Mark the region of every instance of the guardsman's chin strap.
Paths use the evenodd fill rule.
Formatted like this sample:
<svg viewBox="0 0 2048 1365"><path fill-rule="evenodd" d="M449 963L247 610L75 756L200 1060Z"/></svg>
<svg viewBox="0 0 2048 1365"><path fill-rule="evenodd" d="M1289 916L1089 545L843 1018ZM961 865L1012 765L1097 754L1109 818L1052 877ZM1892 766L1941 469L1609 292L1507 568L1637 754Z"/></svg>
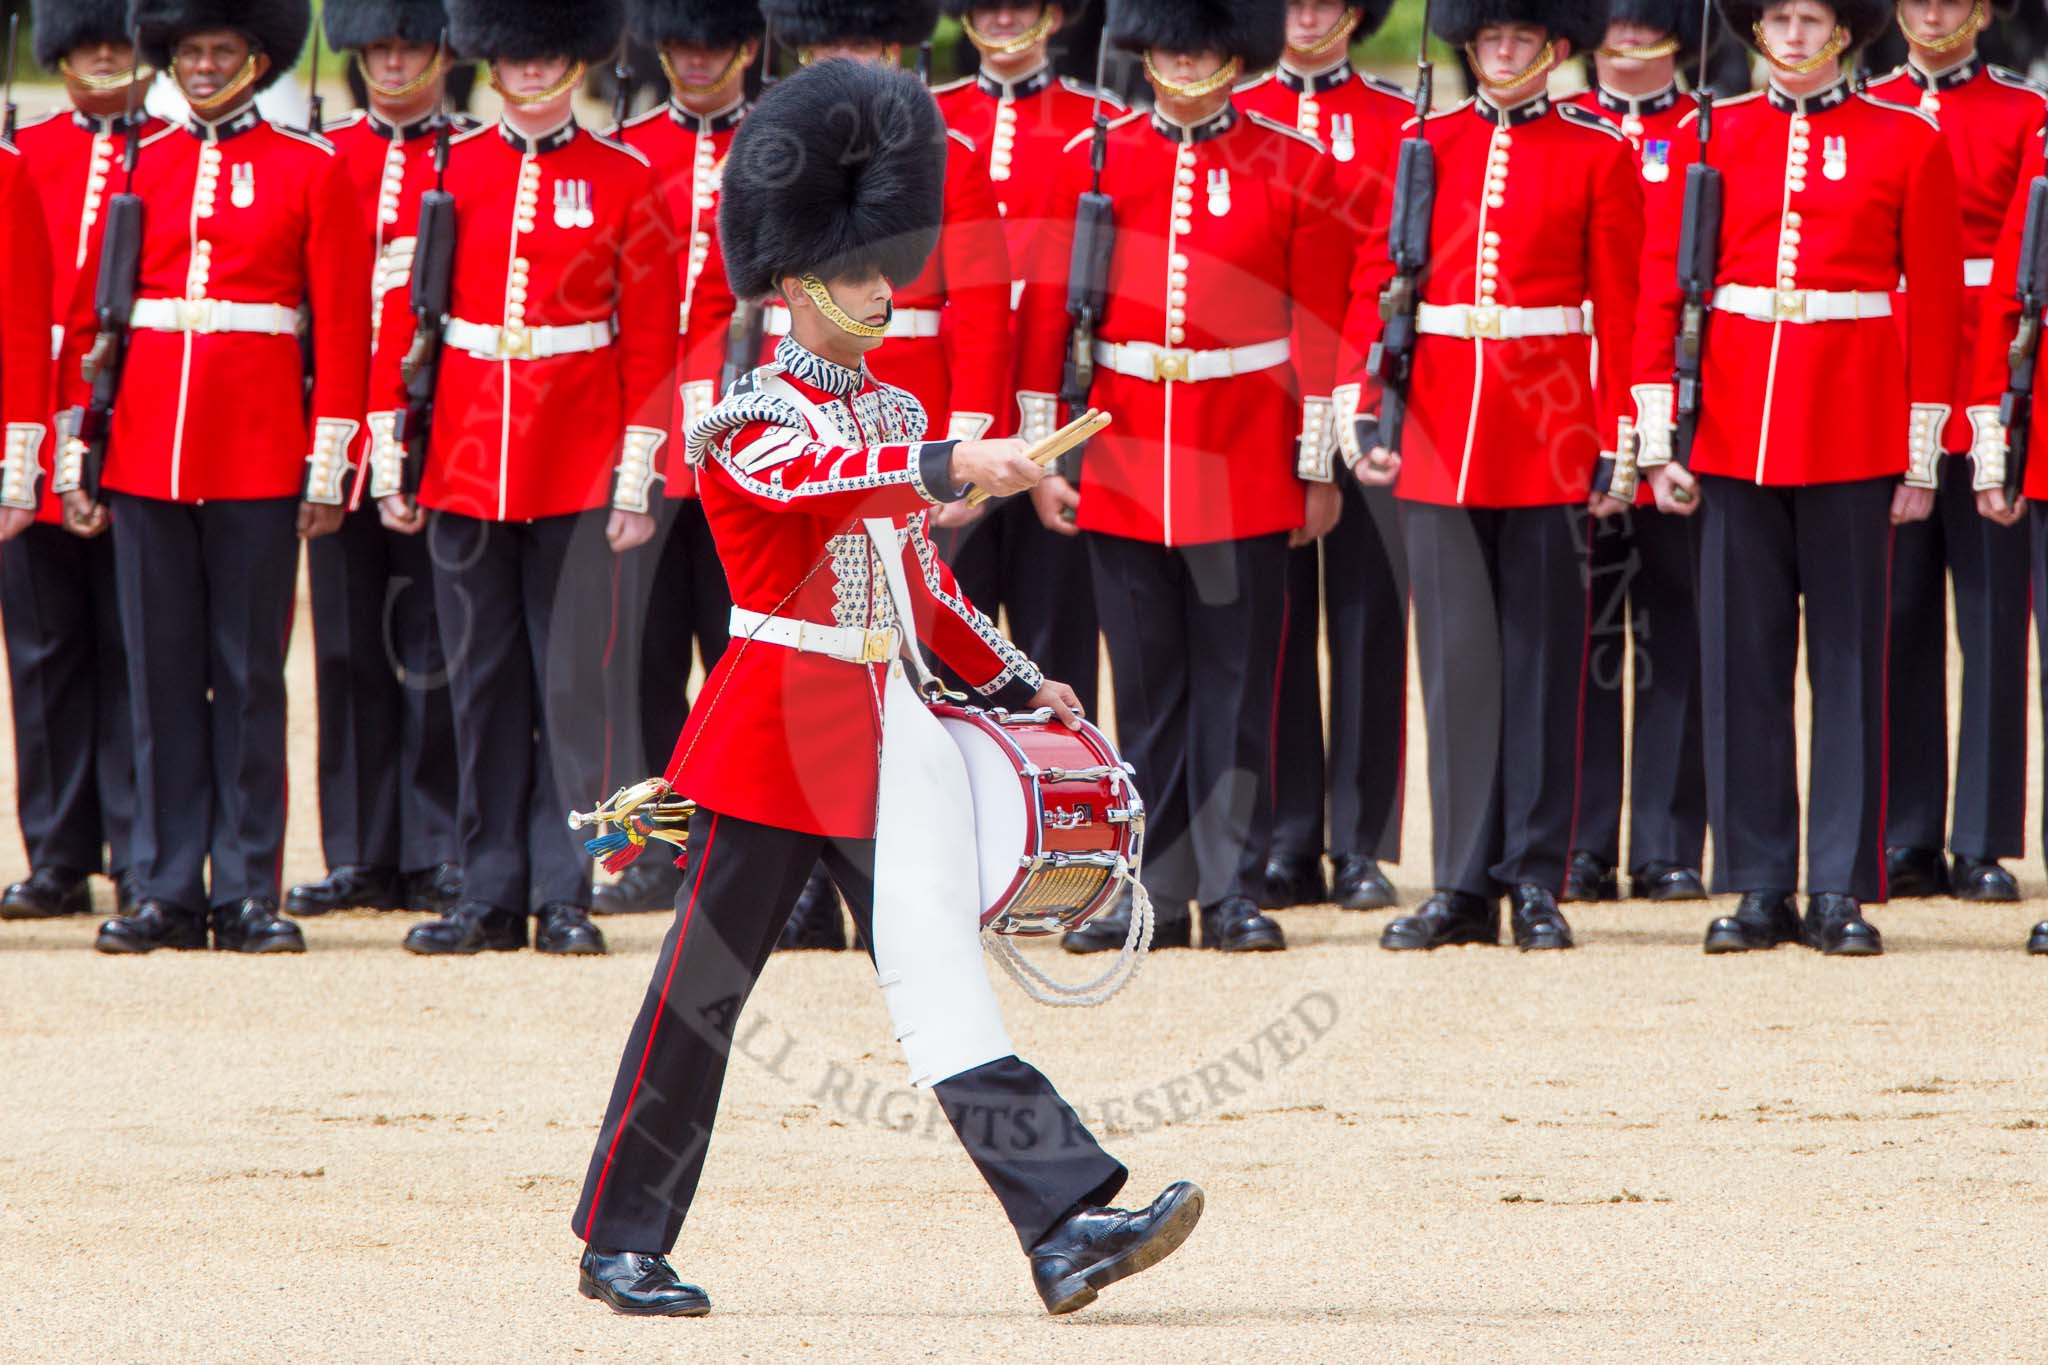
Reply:
<svg viewBox="0 0 2048 1365"><path fill-rule="evenodd" d="M1848 47L1850 36L1846 27L1838 24L1829 39L1813 57L1796 62L1783 60L1776 54L1764 36L1761 20L1753 23L1752 30L1757 48L1771 65L1782 71L1800 75L1809 74L1839 57Z"/></svg>
<svg viewBox="0 0 2048 1365"><path fill-rule="evenodd" d="M384 100L395 100L407 98L426 88L443 73L446 63L444 50L437 46L433 59L418 76L397 86L386 86L378 83L371 75L367 61L360 50L355 53L354 61L368 91Z"/></svg>
<svg viewBox="0 0 2048 1365"><path fill-rule="evenodd" d="M733 55L721 73L708 84L695 84L683 80L674 69L664 45L656 49L661 68L675 94L695 98L706 97L722 91L741 75L749 63L745 43L735 47Z"/></svg>
<svg viewBox="0 0 2048 1365"><path fill-rule="evenodd" d="M203 120L210 120L212 116L233 107L256 81L259 75L258 53L252 50L237 74L212 96L201 99L187 93L185 97L194 114Z"/></svg>
<svg viewBox="0 0 2048 1365"><path fill-rule="evenodd" d="M1341 46L1348 47L1350 38L1362 21L1362 10L1356 5L1349 5L1346 9L1343 16L1323 38L1305 47L1287 44L1287 55L1308 60L1314 60L1326 57L1332 50Z"/></svg>
<svg viewBox="0 0 2048 1365"><path fill-rule="evenodd" d="M152 81L156 74L155 70L141 63L135 63L126 69L103 77L78 71L71 66L67 57L59 60L59 70L66 80L91 93L109 93L122 90L132 83Z"/></svg>
<svg viewBox="0 0 2048 1365"><path fill-rule="evenodd" d="M1199 99L1234 84L1243 72L1243 58L1234 55L1217 71L1210 76L1185 84L1175 83L1157 69L1149 49L1143 55L1143 66L1147 78L1160 93L1179 99Z"/></svg>
<svg viewBox="0 0 2048 1365"><path fill-rule="evenodd" d="M1597 49L1598 55L1611 59L1648 61L1676 55L1682 46L1675 35L1668 35L1662 39L1644 46L1621 46L1603 45Z"/></svg>
<svg viewBox="0 0 2048 1365"><path fill-rule="evenodd" d="M963 32L981 53L997 56L1014 56L1022 54L1046 39L1054 29L1054 7L1049 4L1043 6L1040 18L1029 28L1014 38L1002 40L987 38L974 27L971 14L961 19Z"/></svg>
<svg viewBox="0 0 2048 1365"><path fill-rule="evenodd" d="M578 61L571 64L563 77L543 91L532 94L517 94L509 90L501 81L496 62L489 65L489 80L493 89L508 103L525 107L547 104L573 89L581 82L587 70L587 63Z"/></svg>
<svg viewBox="0 0 2048 1365"><path fill-rule="evenodd" d="M1895 13L1895 19L1902 34L1907 37L1911 45L1927 51L1945 55L1972 43L1986 25L1986 0L1974 0L1970 12L1959 26L1948 34L1936 39L1923 39L1907 30L1903 13Z"/></svg>
<svg viewBox="0 0 2048 1365"><path fill-rule="evenodd" d="M1546 40L1542 50L1529 64L1507 77L1498 80L1488 77L1472 45L1467 45L1467 55L1480 82L1488 91L1496 92L1515 89L1548 72L1557 64L1558 56L1555 39Z"/></svg>
<svg viewBox="0 0 2048 1365"><path fill-rule="evenodd" d="M798 278L800 286L825 318L845 333L864 338L878 338L887 335L888 319L880 326L863 323L854 318L836 303L823 281L816 274L806 274ZM893 302L887 305L888 318L893 318Z"/></svg>

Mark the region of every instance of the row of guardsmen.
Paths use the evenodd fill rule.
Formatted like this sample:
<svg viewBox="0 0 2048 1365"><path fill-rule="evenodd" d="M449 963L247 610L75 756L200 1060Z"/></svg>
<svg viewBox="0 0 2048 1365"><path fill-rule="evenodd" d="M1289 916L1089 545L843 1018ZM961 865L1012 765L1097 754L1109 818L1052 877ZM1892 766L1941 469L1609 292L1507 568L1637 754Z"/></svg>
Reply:
<svg viewBox="0 0 2048 1365"><path fill-rule="evenodd" d="M2044 557L2000 492L2004 434L1995 419L2027 184L2042 168L2043 92L1975 55L1987 0L1721 0L1725 23L1769 71L1766 88L1720 103L1705 156L1726 181L1703 398L1690 450L1673 459L1677 259L1686 168L1703 155L1678 72L1705 42L1697 10L1661 1L1456 0L1429 11L1474 70L1474 98L1419 118L1414 93L1354 71L1350 48L1384 21L1387 5L1342 0L1115 0L1103 39L1141 60L1149 111L1053 75L1051 56L1085 5L945 0L981 57L978 74L934 92L950 130L941 242L918 281L899 291L877 377L909 389L960 440L1058 426L1073 353L1068 309L1076 203L1100 192L1115 206L1101 315L1087 341L1086 401L1116 414L1081 462L985 513L934 516L965 593L1091 706L1100 634L1148 812L1156 945L1284 947L1268 910L1333 898L1351 909L1395 902L1379 863L1399 857L1410 602L1427 727L1434 894L1385 928L1393 950L1500 940L1500 902L1525 950L1572 945L1559 901L1618 896L1625 773L1631 894L1697 899L1710 824L1717 836L1714 889L1741 897L1707 932L1710 952L1793 942L1853 955L1882 948L1861 906L1892 894L2013 900L2022 847L2026 629ZM121 912L99 934L106 951L213 946L267 952L304 946L286 913L431 909L405 946L421 953L601 952L590 860L562 817L611 786L669 765L695 651L707 667L724 651L731 602L694 496L682 432L717 400L732 336L778 338L786 311L734 298L717 251L718 180L726 149L773 50L894 65L929 40L939 7L907 0L328 0L325 32L359 64L369 106L315 136L262 120L252 105L299 58L312 17L304 0L46 0L35 11L36 56L61 73L75 111L24 126L0 157L7 300L0 579L31 872L4 900L8 917L82 913L87 873L115 877ZM299 541L309 541L327 877L282 897L286 649ZM1379 423L1396 168L1405 141L1435 156L1405 419ZM94 304L109 202L131 192L145 207L124 378L90 477L80 429L90 423ZM409 299L423 196L456 204L451 296L417 479L407 476ZM588 68L617 52L622 29L657 54L670 94L661 107L603 136L570 110ZM1816 699L1803 914L1792 686L1803 603ZM452 61L484 62L505 109L489 126L442 115ZM845 946L837 898L815 877L783 936L785 946ZM1946 729L1947 578L1965 659L1952 819ZM193 110L182 126L139 115L131 86L146 67L169 73ZM666 905L679 875L644 858L599 908ZM1890 76L1853 81L1843 66L1896 21L1910 61ZM1593 88L1572 102L1548 94L1555 68L1587 58ZM1123 941L1126 909L1067 936L1074 951Z"/></svg>

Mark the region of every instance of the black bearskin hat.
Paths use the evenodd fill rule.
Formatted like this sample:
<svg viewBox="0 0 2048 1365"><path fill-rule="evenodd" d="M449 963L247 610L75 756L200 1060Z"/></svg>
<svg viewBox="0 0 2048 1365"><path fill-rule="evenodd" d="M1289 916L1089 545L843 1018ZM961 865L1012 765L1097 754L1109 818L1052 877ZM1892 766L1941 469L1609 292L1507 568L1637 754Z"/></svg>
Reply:
<svg viewBox="0 0 2048 1365"><path fill-rule="evenodd" d="M324 0L322 18L327 44L339 51L362 49L377 41L394 38L413 43L436 44L449 20L442 0Z"/></svg>
<svg viewBox="0 0 2048 1365"><path fill-rule="evenodd" d="M716 50L735 46L762 35L766 22L757 6L738 0L628 0L628 26L634 40L652 49L671 41Z"/></svg>
<svg viewBox="0 0 2048 1365"><path fill-rule="evenodd" d="M935 102L912 73L836 58L815 64L771 86L737 132L727 157L717 218L731 289L743 301L768 297L781 277L809 272L830 279L872 264L898 286L916 279L936 246L942 214L947 154L944 129Z"/></svg>
<svg viewBox="0 0 2048 1365"><path fill-rule="evenodd" d="M125 43L129 39L127 0L34 0L31 20L34 59L45 69L54 69L59 61L80 46L102 42Z"/></svg>
<svg viewBox="0 0 2048 1365"><path fill-rule="evenodd" d="M1043 0L1047 6L1057 4L1063 11L1062 27L1070 27L1085 15L1090 6L1091 0ZM946 15L957 18L965 16L977 7L989 5L993 0L941 0L941 7Z"/></svg>
<svg viewBox="0 0 2048 1365"><path fill-rule="evenodd" d="M1605 0L1451 0L1434 6L1431 17L1432 31L1446 43L1459 48L1472 42L1482 28L1499 24L1526 24L1543 28L1551 37L1568 39L1574 53L1590 53L1604 38L1608 11Z"/></svg>
<svg viewBox="0 0 2048 1365"><path fill-rule="evenodd" d="M1610 0L1606 15L1606 23L1632 23L1678 39L1682 53L1697 54L1700 48L1703 13L1700 5L1684 0Z"/></svg>
<svg viewBox="0 0 2048 1365"><path fill-rule="evenodd" d="M1117 0L1108 16L1104 40L1133 51L1152 49L1170 52L1219 51L1240 58L1246 70L1260 70L1276 64L1285 48L1285 0Z"/></svg>
<svg viewBox="0 0 2048 1365"><path fill-rule="evenodd" d="M777 45L799 48L845 40L867 41L914 46L929 40L938 18L938 0L761 0L761 8Z"/></svg>
<svg viewBox="0 0 2048 1365"><path fill-rule="evenodd" d="M1860 49L1882 34L1894 23L1895 8L1893 0L1822 0L1834 8L1838 22L1849 31L1849 52ZM1743 43L1753 48L1757 46L1754 29L1768 7L1769 0L1716 0L1717 6L1729 26Z"/></svg>
<svg viewBox="0 0 2048 1365"><path fill-rule="evenodd" d="M591 64L610 59L616 52L624 24L624 0L448 0L451 46L465 55L484 60L525 60L560 56Z"/></svg>
<svg viewBox="0 0 2048 1365"><path fill-rule="evenodd" d="M142 59L158 69L169 70L174 46L187 35L214 30L230 30L240 33L271 60L269 69L252 87L260 92L281 79L296 64L309 34L312 23L309 0L133 0L129 18L139 36Z"/></svg>

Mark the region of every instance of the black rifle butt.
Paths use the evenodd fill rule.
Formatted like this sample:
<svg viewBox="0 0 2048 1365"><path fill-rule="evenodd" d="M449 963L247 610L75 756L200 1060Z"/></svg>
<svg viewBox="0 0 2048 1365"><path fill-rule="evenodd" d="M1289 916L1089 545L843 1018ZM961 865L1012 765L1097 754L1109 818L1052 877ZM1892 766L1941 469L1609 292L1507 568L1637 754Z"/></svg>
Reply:
<svg viewBox="0 0 2048 1365"><path fill-rule="evenodd" d="M1723 180L1719 168L1697 162L1686 169L1678 266L1681 287L1697 295L1711 288L1718 270L1718 252L1723 200Z"/></svg>
<svg viewBox="0 0 2048 1365"><path fill-rule="evenodd" d="M422 196L410 286L410 301L413 312L436 322L447 312L452 295L452 277L455 240L455 200L451 193L439 188L426 191Z"/></svg>
<svg viewBox="0 0 2048 1365"><path fill-rule="evenodd" d="M1433 146L1421 137L1410 137L1400 144L1389 232L1389 257L1403 273L1418 274L1426 267L1430 253L1432 219L1437 187L1436 165Z"/></svg>
<svg viewBox="0 0 2048 1365"><path fill-rule="evenodd" d="M108 201L100 267L95 289L95 314L102 330L126 329L135 303L138 285L143 232L144 203L140 195L122 192Z"/></svg>
<svg viewBox="0 0 2048 1365"><path fill-rule="evenodd" d="M1070 317L1100 319L1107 300L1109 268L1114 247L1115 223L1113 200L1105 193L1091 189L1082 193L1077 201L1073 242L1069 265L1067 307Z"/></svg>

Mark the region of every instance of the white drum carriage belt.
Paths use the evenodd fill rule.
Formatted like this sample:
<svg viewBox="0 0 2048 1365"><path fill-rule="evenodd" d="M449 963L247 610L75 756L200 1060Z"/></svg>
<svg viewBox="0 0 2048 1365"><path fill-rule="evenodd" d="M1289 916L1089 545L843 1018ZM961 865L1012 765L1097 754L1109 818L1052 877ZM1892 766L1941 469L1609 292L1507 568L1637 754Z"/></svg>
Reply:
<svg viewBox="0 0 2048 1365"><path fill-rule="evenodd" d="M1778 289L1725 283L1714 294L1713 309L1761 321L1799 324L1884 318L1892 316L1891 295L1885 291L1833 291L1802 289Z"/></svg>
<svg viewBox="0 0 2048 1365"><path fill-rule="evenodd" d="M884 332L887 338L932 338L939 335L941 314L937 309L897 309L891 315ZM763 331L768 336L785 336L791 332L791 319L787 306L772 303L763 310Z"/></svg>
<svg viewBox="0 0 2048 1365"><path fill-rule="evenodd" d="M869 630L858 627L836 627L789 617L773 616L734 605L729 626L733 637L744 642L766 643L856 664L886 663L896 655L898 636L896 629Z"/></svg>
<svg viewBox="0 0 2048 1365"><path fill-rule="evenodd" d="M486 360L533 360L598 351L612 344L617 335L617 326L612 318L572 325L517 327L503 327L451 318L444 324L444 340L448 346Z"/></svg>
<svg viewBox="0 0 2048 1365"><path fill-rule="evenodd" d="M1437 305L1422 303L1417 306L1418 333L1467 339L1510 339L1575 335L1588 331L1583 307L1562 305L1531 307L1488 305Z"/></svg>
<svg viewBox="0 0 2048 1365"><path fill-rule="evenodd" d="M1209 350L1189 350L1164 347L1145 342L1094 342L1095 363L1126 377L1155 382L1198 382L1249 375L1279 366L1291 359L1291 340L1286 337L1239 347Z"/></svg>
<svg viewBox="0 0 2048 1365"><path fill-rule="evenodd" d="M274 303L244 303L220 299L140 298L133 304L130 316L131 327L155 331L190 333L244 333L274 335L294 335L299 328L298 310Z"/></svg>

